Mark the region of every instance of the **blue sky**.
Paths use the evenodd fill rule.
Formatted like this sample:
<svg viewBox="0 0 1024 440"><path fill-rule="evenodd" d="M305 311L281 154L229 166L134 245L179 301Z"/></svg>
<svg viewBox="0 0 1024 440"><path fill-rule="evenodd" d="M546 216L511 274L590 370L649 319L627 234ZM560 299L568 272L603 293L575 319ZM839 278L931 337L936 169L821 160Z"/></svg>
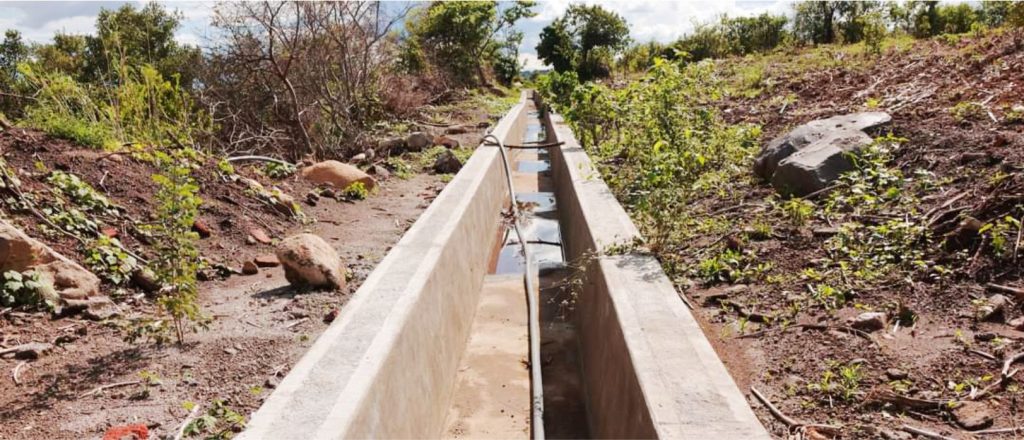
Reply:
<svg viewBox="0 0 1024 440"><path fill-rule="evenodd" d="M734 16L758 14L762 12L789 13L791 6L788 1L743 1L727 0L665 1L643 0L621 1L592 1L549 0L539 2L536 9L538 15L521 23L519 27L525 35L521 50L521 58L528 68L540 67L534 51L541 29L563 13L571 3L599 4L622 15L630 24L633 39L637 41L655 40L667 42L691 31L696 23L709 21L722 14ZM56 32L75 33L91 33L94 28L95 18L102 8L114 9L127 2L122 1L102 2L0 2L0 30L11 28L20 30L29 41L47 42ZM192 44L202 44L210 39L209 22L215 2L164 1L165 6L180 10L184 16L183 26L177 35L179 41ZM144 2L130 2L142 6Z"/></svg>

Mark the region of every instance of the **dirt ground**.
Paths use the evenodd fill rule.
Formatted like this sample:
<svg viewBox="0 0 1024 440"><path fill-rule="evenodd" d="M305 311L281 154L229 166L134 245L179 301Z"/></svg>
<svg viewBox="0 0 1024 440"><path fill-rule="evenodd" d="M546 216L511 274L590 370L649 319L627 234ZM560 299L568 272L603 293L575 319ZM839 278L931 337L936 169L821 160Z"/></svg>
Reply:
<svg viewBox="0 0 1024 440"><path fill-rule="evenodd" d="M273 253L275 247L250 238L261 231L274 241L299 232L314 232L335 246L351 274L347 287L339 292L297 291L289 286L280 267L261 268L256 275L222 275L213 269L204 271L199 303L211 319L209 328L187 335L185 345L126 342L122 318L159 315L151 298L132 286L117 287L105 281L103 289L120 306L121 316L96 322L79 315L64 316L8 308L0 310L0 348L31 342L53 342L54 350L36 360L0 359L0 439L100 439L111 427L139 424L147 426L150 438L172 438L189 416L192 402L205 412L216 401L245 417L254 412L323 330L382 258L444 187L445 176L416 171L407 180L394 176L379 181L379 189L366 200L349 201L321 198L314 204L304 201L312 186L296 177L271 179L244 165L235 167L239 174L280 189L300 202L304 215L315 222L298 221L246 193L244 186L222 179L213 161L196 173L204 201L199 217L212 233L198 243L202 255L210 265L237 270L244 261ZM136 229L137 220L149 218L156 186L149 177L155 168L129 157L85 149L32 130L17 129L0 133L0 150L11 169L17 170L24 191L35 195L40 209L54 202L36 162L77 175L125 209L121 218L99 218L129 248L148 256L152 251ZM27 233L80 263L85 255L72 238L44 234L37 219L24 212L4 212ZM478 108L447 116L472 126L490 117ZM477 145L485 128L481 126L452 136L468 149ZM428 131L443 132L443 128L428 126Z"/></svg>
<svg viewBox="0 0 1024 440"><path fill-rule="evenodd" d="M946 277L888 278L870 288L854 292L854 299L833 314L810 308L793 313L791 308L807 291L807 279L752 283L748 285L684 286L709 338L766 427L778 438L911 438L901 427L907 425L956 439L974 438L973 430L1024 427L1024 395L1018 378L1000 381L1004 361L1024 351L1024 327L1015 328L1007 322L1022 315L1019 296L1001 319L977 320L978 303L994 293L989 283L1021 288L1021 259L996 259L980 237L974 237L955 249L939 247L925 257L952 270ZM756 98L729 97L718 105L729 122L754 122L763 126L763 143L809 120L860 111L888 111L893 115L892 134L909 139L895 154L895 166L912 179L923 169L942 185L918 192L919 204L909 216L917 221L928 220L936 242L951 237L965 215L987 223L1009 214L1020 218L1024 195L1024 125L1012 120L1011 107L1024 105L1024 51L1007 34L976 38L967 35L953 45L936 39L916 42L913 50L894 50L876 59L835 51L825 54L835 65L793 72L799 56L778 57L764 69L770 89ZM829 229L856 217L845 215L830 223L818 219L801 228L776 224L775 234L764 240L744 240L739 246L773 267L772 273L798 273L807 268L820 268ZM752 183L750 191L735 197L704 199L707 212L716 212L738 225L749 225L766 214L763 200L774 192L766 183ZM849 319L869 309L888 311L891 317L900 310L910 310L915 318L870 334L847 331ZM859 365L859 378L851 399L826 398L810 389L839 384L839 366ZM749 392L754 385L784 413L802 422L843 426L841 431L786 426ZM981 110L957 119L951 109L964 102L981 103ZM1024 433L990 433L983 438L1020 438ZM786 331L770 321L777 316L788 318ZM855 218L872 225L887 219L884 212L877 218ZM728 60L722 66L743 67L748 60ZM706 246L720 237L710 236L692 247Z"/></svg>

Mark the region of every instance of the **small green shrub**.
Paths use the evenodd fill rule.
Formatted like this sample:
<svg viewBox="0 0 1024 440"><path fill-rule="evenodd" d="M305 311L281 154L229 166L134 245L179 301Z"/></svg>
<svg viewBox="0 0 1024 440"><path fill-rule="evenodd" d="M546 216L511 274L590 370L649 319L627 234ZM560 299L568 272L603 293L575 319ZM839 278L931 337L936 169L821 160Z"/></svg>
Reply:
<svg viewBox="0 0 1024 440"><path fill-rule="evenodd" d="M0 288L0 306L8 307L23 306L34 308L41 308L52 309L55 305L49 302L48 297L54 294L53 287L41 280L38 272L29 270L24 272L8 271L3 274L3 284Z"/></svg>
<svg viewBox="0 0 1024 440"><path fill-rule="evenodd" d="M974 102L960 102L948 110L955 120L959 122L963 122L971 120L977 120L983 118L985 115L985 108L980 103Z"/></svg>
<svg viewBox="0 0 1024 440"><path fill-rule="evenodd" d="M61 209L65 207L57 206L52 207L44 207L41 210L48 220L64 231L80 236L95 236L98 231L98 224L81 211L75 208ZM48 225L43 225L43 229L51 234L55 234L59 231L50 231Z"/></svg>
<svg viewBox="0 0 1024 440"><path fill-rule="evenodd" d="M117 207L106 197L90 185L82 180L77 176L73 174L60 171L53 171L47 179L48 183L54 186L65 196L80 207L89 212L100 214L105 214L116 215L118 211Z"/></svg>
<svg viewBox="0 0 1024 440"><path fill-rule="evenodd" d="M125 252L116 238L110 238L101 234L98 239L91 242L85 248L85 263L93 272L116 285L125 284L139 267L138 261L132 256Z"/></svg>
<svg viewBox="0 0 1024 440"><path fill-rule="evenodd" d="M813 214L815 206L813 203L807 200L799 198L792 198L782 204L782 212L792 225L799 227L804 226L811 218Z"/></svg>
<svg viewBox="0 0 1024 440"><path fill-rule="evenodd" d="M808 389L815 392L823 394L829 398L837 397L845 401L851 401L858 393L863 376L860 364L843 364L835 362L829 362L827 369L823 371L821 379L814 383L808 384Z"/></svg>
<svg viewBox="0 0 1024 440"><path fill-rule="evenodd" d="M988 237L994 255L998 258L1004 259L1012 254L1014 242L1022 223L1017 219L1008 215L993 222L987 223L978 232Z"/></svg>
<svg viewBox="0 0 1024 440"><path fill-rule="evenodd" d="M407 180L413 177L414 173L413 167L404 159L396 156L393 156L386 159L384 165L393 172L395 176L403 180Z"/></svg>
<svg viewBox="0 0 1024 440"><path fill-rule="evenodd" d="M369 195L369 191L366 187L362 182L354 182L341 191L342 196L351 200L365 200Z"/></svg>
<svg viewBox="0 0 1024 440"><path fill-rule="evenodd" d="M191 437L200 436L206 440L219 440L232 438L235 433L245 427L245 417L227 406L223 400L215 399L207 411L186 425L183 431L185 436ZM183 407L188 411L192 411L196 404L192 402L184 402Z"/></svg>
<svg viewBox="0 0 1024 440"><path fill-rule="evenodd" d="M295 165L275 162L267 162L264 166L263 173L270 178L279 179L293 175L296 171Z"/></svg>

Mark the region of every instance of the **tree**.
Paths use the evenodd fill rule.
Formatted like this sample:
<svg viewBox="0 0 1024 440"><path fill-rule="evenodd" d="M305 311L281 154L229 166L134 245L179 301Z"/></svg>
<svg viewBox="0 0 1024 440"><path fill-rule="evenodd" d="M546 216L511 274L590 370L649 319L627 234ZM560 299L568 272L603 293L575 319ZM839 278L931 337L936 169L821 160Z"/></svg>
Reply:
<svg viewBox="0 0 1024 440"><path fill-rule="evenodd" d="M533 16L534 1L519 0L501 10L497 1L434 1L408 24L411 36L432 60L432 64L445 71L448 77L462 84L473 84L474 77L478 84L487 84L486 68L509 42L521 41L521 33L513 29L514 24L521 19ZM505 33L505 39L498 40L499 33Z"/></svg>
<svg viewBox="0 0 1024 440"><path fill-rule="evenodd" d="M2 43L0 43L0 113L9 113L18 109L20 105L20 100L14 91L17 81L17 65L26 60L28 55L28 48L23 41L20 33L16 30L7 30Z"/></svg>
<svg viewBox="0 0 1024 440"><path fill-rule="evenodd" d="M51 44L37 46L34 51L37 65L44 71L55 72L61 72L77 79L83 78L85 74L88 45L86 35L75 35L58 33L54 37Z"/></svg>
<svg viewBox="0 0 1024 440"><path fill-rule="evenodd" d="M840 2L836 1L808 1L795 4L794 32L800 40L814 44L831 44L835 42L835 22Z"/></svg>
<svg viewBox="0 0 1024 440"><path fill-rule="evenodd" d="M91 82L116 78L123 66L153 65L167 80L178 76L182 84L190 86L195 76L195 68L198 64L201 56L198 48L179 44L173 37L180 24L181 15L177 12L169 12L157 2L151 2L139 10L129 3L116 10L102 9L96 21L97 35L86 37L88 47L83 80Z"/></svg>
<svg viewBox="0 0 1024 440"><path fill-rule="evenodd" d="M542 30L541 40L536 48L539 58L552 65L559 72L573 70L577 72L581 80L585 80L608 75L613 57L629 44L629 30L626 22L622 17L597 5L592 6L577 4L572 4L564 15Z"/></svg>

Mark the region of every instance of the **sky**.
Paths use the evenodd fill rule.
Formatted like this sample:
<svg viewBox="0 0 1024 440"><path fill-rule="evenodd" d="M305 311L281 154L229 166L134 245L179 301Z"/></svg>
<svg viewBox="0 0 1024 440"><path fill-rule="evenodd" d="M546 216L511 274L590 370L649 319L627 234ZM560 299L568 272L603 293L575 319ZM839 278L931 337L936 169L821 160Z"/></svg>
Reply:
<svg viewBox="0 0 1024 440"><path fill-rule="evenodd" d="M520 49L520 58L527 70L539 69L544 65L537 59L535 50L542 28L559 16L573 3L600 4L624 17L630 25L631 37L638 42L654 41L668 42L692 31L697 23L708 22L723 14L734 16L754 15L766 12L785 14L791 10L790 2L781 0L771 1L703 0L681 1L633 0L626 1L560 0L540 1L536 9L538 15L519 23L518 28L524 32L524 39ZM145 2L97 1L90 2L0 2L0 30L13 28L21 31L26 39L33 42L48 42L55 33L93 33L96 17L102 8L115 9L126 2L142 6ZM180 42L200 45L210 40L209 23L215 2L173 1L162 1L167 7L180 10L184 17L182 27L175 36Z"/></svg>

